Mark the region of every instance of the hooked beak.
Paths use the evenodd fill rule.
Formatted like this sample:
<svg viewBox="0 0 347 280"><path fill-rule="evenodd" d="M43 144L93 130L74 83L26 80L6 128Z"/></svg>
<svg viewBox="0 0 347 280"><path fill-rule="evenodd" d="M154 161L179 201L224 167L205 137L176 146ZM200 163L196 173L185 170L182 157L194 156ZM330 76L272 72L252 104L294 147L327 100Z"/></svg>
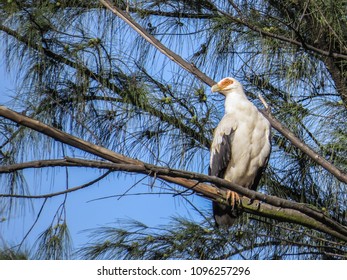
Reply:
<svg viewBox="0 0 347 280"><path fill-rule="evenodd" d="M224 95L225 95L222 91L221 93L222 90L218 84L216 84L212 86L211 89L212 92L218 92Z"/></svg>

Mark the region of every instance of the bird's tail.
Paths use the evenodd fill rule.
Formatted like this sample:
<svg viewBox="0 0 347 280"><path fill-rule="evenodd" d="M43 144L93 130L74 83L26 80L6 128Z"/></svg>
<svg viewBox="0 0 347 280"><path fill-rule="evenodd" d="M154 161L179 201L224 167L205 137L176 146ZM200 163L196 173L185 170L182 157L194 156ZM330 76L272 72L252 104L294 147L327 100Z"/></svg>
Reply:
<svg viewBox="0 0 347 280"><path fill-rule="evenodd" d="M225 205L217 203L218 202L213 202L213 214L215 221L217 227L229 228L233 225L237 218L241 215L242 211L236 207L233 208L230 206Z"/></svg>

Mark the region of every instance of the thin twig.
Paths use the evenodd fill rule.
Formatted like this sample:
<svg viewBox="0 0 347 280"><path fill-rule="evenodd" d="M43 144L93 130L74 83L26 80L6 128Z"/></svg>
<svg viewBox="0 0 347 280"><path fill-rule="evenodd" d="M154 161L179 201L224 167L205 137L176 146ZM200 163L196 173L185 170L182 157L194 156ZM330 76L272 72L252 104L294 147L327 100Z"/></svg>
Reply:
<svg viewBox="0 0 347 280"><path fill-rule="evenodd" d="M101 180L107 176L113 171L109 170L102 175L91 181L85 184L71 188L63 190L64 191L55 192L46 194L36 195L29 195L9 194L0 194L0 197L22 198L25 199L44 199L51 198L56 196L65 195L72 192L86 188L93 185Z"/></svg>
<svg viewBox="0 0 347 280"><path fill-rule="evenodd" d="M269 114L271 113L271 109L270 107L262 95L261 95L259 92L258 97L264 106L267 113Z"/></svg>
<svg viewBox="0 0 347 280"><path fill-rule="evenodd" d="M20 249L26 239L29 235L31 231L32 231L34 227L37 223L47 201L47 197L42 204L38 213L35 220L29 229L26 233L22 240L18 246L18 253Z"/></svg>

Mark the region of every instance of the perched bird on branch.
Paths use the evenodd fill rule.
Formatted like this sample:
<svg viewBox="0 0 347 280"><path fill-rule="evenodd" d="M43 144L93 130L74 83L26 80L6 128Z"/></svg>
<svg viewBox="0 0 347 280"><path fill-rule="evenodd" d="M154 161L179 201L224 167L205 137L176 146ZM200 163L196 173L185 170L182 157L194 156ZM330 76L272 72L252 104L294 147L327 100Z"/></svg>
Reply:
<svg viewBox="0 0 347 280"><path fill-rule="evenodd" d="M242 86L238 81L233 78L228 77L223 79L211 88L211 92L219 92L225 96L225 114L215 130L210 152L210 160L209 175L219 177L249 189L256 190L263 172L267 165L271 149L270 138L270 123L251 102L247 99ZM234 223L236 218L241 214L239 207L237 207L241 199L237 193L227 190L227 197L229 205L213 202L213 212L216 226L229 227Z"/></svg>

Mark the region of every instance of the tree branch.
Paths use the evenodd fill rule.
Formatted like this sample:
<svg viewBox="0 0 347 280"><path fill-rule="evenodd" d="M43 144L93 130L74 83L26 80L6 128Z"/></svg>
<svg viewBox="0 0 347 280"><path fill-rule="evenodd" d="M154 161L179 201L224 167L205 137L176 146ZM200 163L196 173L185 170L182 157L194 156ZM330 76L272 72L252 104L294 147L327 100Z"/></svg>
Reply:
<svg viewBox="0 0 347 280"><path fill-rule="evenodd" d="M69 162L64 159L57 159L55 160L44 160L32 161L23 163L0 166L0 174L4 173L10 173L18 171L25 169L34 168L55 167L78 166L76 167L80 166L74 163L70 162Z"/></svg>
<svg viewBox="0 0 347 280"><path fill-rule="evenodd" d="M211 86L216 83L214 81L203 73L194 65L186 61L181 57L174 52L167 48L158 40L152 35L147 32L144 28L131 18L128 14L112 4L111 2L104 0L100 0L100 4L101 3L108 9L123 20L146 40L155 47L166 56L199 79Z"/></svg>
<svg viewBox="0 0 347 280"><path fill-rule="evenodd" d="M63 195L83 189L93 185L109 175L112 171L113 170L109 170L102 175L93 180L81 185L63 190L61 191L51 193L38 195L28 195L8 194L0 194L0 197L4 197L28 199L44 199L51 198L57 196ZM38 167L34 167L32 168L36 168Z"/></svg>
<svg viewBox="0 0 347 280"><path fill-rule="evenodd" d="M342 182L347 184L347 174L343 172L334 165L325 159L313 150L298 138L286 127L283 125L274 117L269 113L267 111L261 110L264 116L268 119L272 126L274 128L282 134L286 138L296 147L309 157L315 162L320 165L329 172Z"/></svg>

